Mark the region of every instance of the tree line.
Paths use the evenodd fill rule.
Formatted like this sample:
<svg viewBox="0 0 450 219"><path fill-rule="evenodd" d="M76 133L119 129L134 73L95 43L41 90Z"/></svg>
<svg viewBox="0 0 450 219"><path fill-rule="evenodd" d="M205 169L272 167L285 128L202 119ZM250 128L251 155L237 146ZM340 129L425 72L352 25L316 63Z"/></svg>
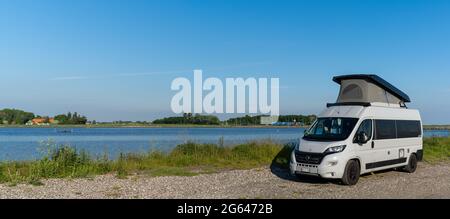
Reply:
<svg viewBox="0 0 450 219"><path fill-rule="evenodd" d="M72 113L70 112L66 114L62 114L55 116L54 120L58 121L58 124L67 125L77 125L86 124L87 122L88 121L86 116L79 115L77 112Z"/></svg>
<svg viewBox="0 0 450 219"><path fill-rule="evenodd" d="M207 125L219 125L221 122L218 117L211 115L204 115L196 114L194 115L190 113L186 113L182 116L178 117L169 117L161 119L154 120L152 124L188 124Z"/></svg>
<svg viewBox="0 0 450 219"><path fill-rule="evenodd" d="M242 117L231 118L222 122L219 118L213 115L203 115L197 114L193 115L190 113L186 113L182 116L176 117L169 117L161 119L154 120L152 124L187 124L210 125L218 125L222 124L233 125L244 125L242 126L251 125L260 125L262 115L252 116L247 115ZM285 123L290 123L304 125L311 125L317 117L314 115L282 115L278 117L278 122Z"/></svg>
<svg viewBox="0 0 450 219"><path fill-rule="evenodd" d="M310 125L314 122L317 117L314 115L280 115L278 118L278 122L281 123L294 123L302 125ZM252 116L247 115L243 117L231 118L225 121L229 125L257 125L261 124L261 121L262 115Z"/></svg>
<svg viewBox="0 0 450 219"><path fill-rule="evenodd" d="M18 124L18 125L27 123L30 120L34 119L35 117L34 113L22 111L23 110L11 109L2 109L4 110L0 110L0 123L3 124Z"/></svg>
<svg viewBox="0 0 450 219"><path fill-rule="evenodd" d="M294 122L301 123L305 125L310 125L316 120L317 116L315 115L283 115L281 116L280 116L278 121L281 122Z"/></svg>
<svg viewBox="0 0 450 219"><path fill-rule="evenodd" d="M32 120L38 118L44 119L44 122L47 123L51 120L48 116L43 116L35 115L34 113L21 110L17 109L4 109L0 111L0 124L23 125ZM54 117L54 120L59 124L67 125L86 124L88 120L86 116L79 115L77 112L73 113L70 112L66 114L61 114Z"/></svg>
<svg viewBox="0 0 450 219"><path fill-rule="evenodd" d="M167 124L180 125L184 124L205 125L219 125L223 124L228 125L261 125L261 115L253 116L246 115L242 117L231 118L222 122L217 116L211 115L205 115L186 113L182 116L174 117L168 117L155 120L152 122L140 121L134 122L134 123L143 125L158 124ZM16 109L4 109L0 111L0 124L22 125L36 118L43 118L45 122L43 123L49 123L50 119L49 117L44 117L36 115L34 113ZM81 125L89 123L87 117L76 112L72 113L70 112L66 114L61 114L54 117L55 124L68 125ZM316 118L316 115L280 115L277 122L288 123L294 123L304 125L311 125ZM114 124L133 123L132 121L117 121L112 123ZM94 119L93 124L97 124Z"/></svg>

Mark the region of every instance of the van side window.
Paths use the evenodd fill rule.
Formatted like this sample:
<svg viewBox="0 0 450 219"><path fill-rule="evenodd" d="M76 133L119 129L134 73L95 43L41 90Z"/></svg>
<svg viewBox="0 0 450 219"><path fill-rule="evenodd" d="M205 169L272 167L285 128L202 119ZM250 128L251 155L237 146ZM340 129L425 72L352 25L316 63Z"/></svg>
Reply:
<svg viewBox="0 0 450 219"><path fill-rule="evenodd" d="M375 139L378 140L391 139L395 139L397 138L396 127L396 121L394 120L375 120Z"/></svg>
<svg viewBox="0 0 450 219"><path fill-rule="evenodd" d="M397 123L397 134L398 138L414 138L422 136L421 125L420 121L414 121L402 120L398 120Z"/></svg>
<svg viewBox="0 0 450 219"><path fill-rule="evenodd" d="M368 138L369 140L372 139L372 120L369 119L365 120L361 123L361 124L356 133L355 139L356 137L359 133L364 132L368 135Z"/></svg>

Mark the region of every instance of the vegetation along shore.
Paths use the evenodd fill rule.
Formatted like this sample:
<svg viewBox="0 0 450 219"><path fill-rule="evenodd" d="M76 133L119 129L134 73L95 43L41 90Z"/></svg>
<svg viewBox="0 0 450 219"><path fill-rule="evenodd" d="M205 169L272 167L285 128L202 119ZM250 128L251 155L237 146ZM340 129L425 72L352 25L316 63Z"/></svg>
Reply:
<svg viewBox="0 0 450 219"><path fill-rule="evenodd" d="M282 145L269 141L259 141L227 147L215 144L202 144L188 143L177 146L173 151L167 153L154 151L143 154L121 154L119 158L114 160L110 159L106 156L102 157L93 157L85 152L77 150L68 146L56 146L48 150L48 154L43 159L32 161L4 161L0 163L0 183L6 183L10 185L15 185L21 183L29 183L35 185L40 185L42 179L63 178L83 178L112 173L121 178L125 178L132 174L138 174L152 176L191 176L201 174L217 173L226 170L250 169L264 166L273 165L283 168L287 168L290 153L293 149L293 145ZM441 162L450 162L450 138L425 138L424 143L424 161L433 164Z"/></svg>
<svg viewBox="0 0 450 219"><path fill-rule="evenodd" d="M34 127L43 128L41 127L62 128L151 128L170 127L201 128L226 128L239 127L244 128L248 127L253 128L264 128L273 126L277 127L296 128L307 128L315 121L317 115L282 115L274 117L263 115L255 115L253 116L247 115L240 117L232 118L222 121L217 117L213 115L203 115L186 113L181 116L163 118L152 121L125 121L101 122L94 120L88 120L88 118L76 112L64 114L60 114L53 117L36 115L33 113L15 109L4 109L0 111L0 128L11 128ZM424 129L429 130L450 130L450 125L424 125Z"/></svg>
<svg viewBox="0 0 450 219"><path fill-rule="evenodd" d="M99 122L95 120L88 120L88 118L76 112L69 112L66 114L60 114L53 117L47 116L36 115L33 113L17 109L4 109L0 111L0 126L5 127L20 127L24 126L28 127L39 126L85 126L89 127L93 126L98 127L121 127L125 126L142 127L167 126L214 126L234 127L239 126L267 126L271 125L282 126L308 126L315 120L316 116L314 115L283 115L277 116L259 115L251 116L247 115L240 117L232 118L222 121L217 116L211 115L205 115L185 113L182 116L168 117L151 121L127 121Z"/></svg>
<svg viewBox="0 0 450 219"><path fill-rule="evenodd" d="M230 124L226 125L222 124L218 125L210 125L188 124L154 124L150 123L146 124L133 122L125 122L123 123L103 123L91 124L73 125L69 125L53 124L42 126L15 125L5 125L7 124L0 125L0 128L66 128L64 129L71 128L268 128L272 127L281 128L308 128L309 125L282 126L266 125L236 125ZM424 125L423 130L450 131L450 125L438 125L440 126L432 125Z"/></svg>

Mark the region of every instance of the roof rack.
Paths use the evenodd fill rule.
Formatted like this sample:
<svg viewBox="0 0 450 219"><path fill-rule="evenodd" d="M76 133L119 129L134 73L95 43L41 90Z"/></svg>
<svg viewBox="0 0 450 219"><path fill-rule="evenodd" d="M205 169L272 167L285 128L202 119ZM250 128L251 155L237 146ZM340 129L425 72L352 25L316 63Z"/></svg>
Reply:
<svg viewBox="0 0 450 219"><path fill-rule="evenodd" d="M365 102L344 102L342 103L327 103L327 108L335 106L360 106L367 107L371 106L371 103Z"/></svg>

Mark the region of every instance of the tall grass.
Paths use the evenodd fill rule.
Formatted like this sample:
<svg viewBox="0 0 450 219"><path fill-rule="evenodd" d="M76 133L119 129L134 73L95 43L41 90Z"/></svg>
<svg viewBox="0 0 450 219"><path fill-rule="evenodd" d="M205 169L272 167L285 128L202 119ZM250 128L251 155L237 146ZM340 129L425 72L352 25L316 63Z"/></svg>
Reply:
<svg viewBox="0 0 450 219"><path fill-rule="evenodd" d="M450 137L446 138L442 138L435 137L431 138L428 138L424 139L424 160L427 162L433 163L440 162L446 162L450 161Z"/></svg>
<svg viewBox="0 0 450 219"><path fill-rule="evenodd" d="M116 160L108 159L106 155L102 158L94 158L84 151L78 151L74 148L67 146L56 147L49 150L46 156L39 160L24 162L23 161L5 162L0 163L0 183L9 183L13 184L22 183L29 183L39 185L41 179L58 178L74 178L94 176L101 174L114 173L120 178L124 178L133 173L137 173L148 174L153 176L172 175L188 176L203 173L208 173L231 169L245 169L257 167L270 164L274 158L283 147L270 141L260 141L229 147L220 146L213 144L202 144L188 143L177 146L173 151L166 153L157 151L140 154L121 154Z"/></svg>

